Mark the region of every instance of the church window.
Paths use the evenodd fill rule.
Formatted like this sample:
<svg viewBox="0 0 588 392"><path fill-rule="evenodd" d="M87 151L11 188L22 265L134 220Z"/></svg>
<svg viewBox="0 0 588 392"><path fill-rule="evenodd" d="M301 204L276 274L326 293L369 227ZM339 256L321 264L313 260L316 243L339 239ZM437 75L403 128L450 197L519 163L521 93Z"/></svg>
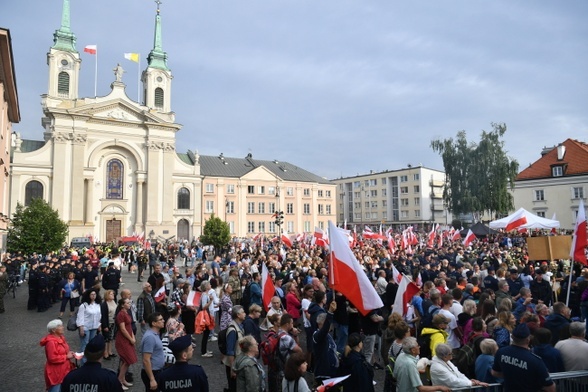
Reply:
<svg viewBox="0 0 588 392"><path fill-rule="evenodd" d="M107 163L107 167L106 196L107 199L123 199L123 179L124 167L121 161L117 159L112 159Z"/></svg>
<svg viewBox="0 0 588 392"><path fill-rule="evenodd" d="M177 196L177 201L178 209L190 209L190 192L187 188L183 187L179 189Z"/></svg>
<svg viewBox="0 0 588 392"><path fill-rule="evenodd" d="M163 89L158 87L155 90L154 98L155 108L159 109L163 109L164 103L164 94Z"/></svg>
<svg viewBox="0 0 588 392"><path fill-rule="evenodd" d="M68 97L69 95L70 75L66 72L60 72L58 76L58 95L61 97Z"/></svg>
<svg viewBox="0 0 588 392"><path fill-rule="evenodd" d="M38 198L43 198L43 185L38 181L35 180L28 182L25 188L25 206L29 206L32 200Z"/></svg>

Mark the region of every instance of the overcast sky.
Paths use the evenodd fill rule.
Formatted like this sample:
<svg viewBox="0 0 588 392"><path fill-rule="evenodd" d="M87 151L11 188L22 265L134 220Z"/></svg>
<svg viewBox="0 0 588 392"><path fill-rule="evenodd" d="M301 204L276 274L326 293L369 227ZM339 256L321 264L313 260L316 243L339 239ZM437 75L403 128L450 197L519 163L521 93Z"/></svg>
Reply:
<svg viewBox="0 0 588 392"><path fill-rule="evenodd" d="M429 148L431 139L454 137L459 130L466 130L470 140L477 141L482 130L491 130L491 122L507 123L506 150L523 168L540 157L542 146L552 146L570 138L588 141L588 0L477 1L261 0L236 1L162 0L163 45L174 77L172 85L172 108L183 127L177 135L177 151L198 150L201 154L243 157L250 151L256 159L287 161L329 179L421 164L443 170L441 158ZM83 52L84 45L98 44L98 96L108 95L117 61L126 69L127 96L137 100L137 64L124 59L123 52L140 52L143 69L152 46L156 4L149 0L71 0L71 25L83 60L79 96L94 96L94 57ZM46 93L48 84L46 55L61 21L62 0L14 0L1 2L0 26L11 31L22 122L13 128L25 138L42 140L40 95Z"/></svg>

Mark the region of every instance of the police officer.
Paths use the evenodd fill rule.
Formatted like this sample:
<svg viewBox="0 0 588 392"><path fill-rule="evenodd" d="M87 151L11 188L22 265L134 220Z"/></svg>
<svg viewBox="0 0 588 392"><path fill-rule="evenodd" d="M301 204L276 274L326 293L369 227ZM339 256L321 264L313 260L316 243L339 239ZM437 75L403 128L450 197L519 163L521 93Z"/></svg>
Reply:
<svg viewBox="0 0 588 392"><path fill-rule="evenodd" d="M495 276L495 270L493 266L489 266L487 269L488 274L483 280L484 287L488 289L492 289L494 292L498 291L498 280Z"/></svg>
<svg viewBox="0 0 588 392"><path fill-rule="evenodd" d="M115 263L111 261L108 265L108 267L102 277L102 285L105 290L114 290L115 299L117 298L118 290L121 279L121 275L119 270L115 268Z"/></svg>
<svg viewBox="0 0 588 392"><path fill-rule="evenodd" d="M505 391L535 392L537 391L554 392L556 388L541 357L534 354L529 350L530 336L530 332L528 326L524 323L518 325L512 333L512 344L508 346L500 348L495 355L495 360L491 370L492 375L497 378L503 378L504 382L503 386Z"/></svg>
<svg viewBox="0 0 588 392"><path fill-rule="evenodd" d="M105 349L105 341L102 335L98 334L86 345L84 352L87 361L83 366L68 373L62 382L61 387L61 391L81 391L104 392L123 392L124 388L118 379L114 371L108 369L102 368L100 361L102 359Z"/></svg>
<svg viewBox="0 0 588 392"><path fill-rule="evenodd" d="M170 392L174 391L191 392L208 392L209 388L207 376L201 366L197 365L188 364L188 361L192 358L194 350L190 335L185 335L174 340L169 344L169 348L173 353L176 359L175 364L160 373L157 382L161 392Z"/></svg>
<svg viewBox="0 0 588 392"><path fill-rule="evenodd" d="M520 297L520 289L524 287L523 283L519 276L518 268L514 267L509 270L511 276L506 280L509 286L509 292L515 301Z"/></svg>

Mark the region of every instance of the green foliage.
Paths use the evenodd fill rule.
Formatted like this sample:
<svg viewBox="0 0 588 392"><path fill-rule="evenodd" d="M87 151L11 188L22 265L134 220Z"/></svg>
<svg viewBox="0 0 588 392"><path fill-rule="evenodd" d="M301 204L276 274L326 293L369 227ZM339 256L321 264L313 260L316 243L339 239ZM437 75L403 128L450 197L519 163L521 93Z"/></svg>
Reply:
<svg viewBox="0 0 588 392"><path fill-rule="evenodd" d="M228 223L224 221L212 214L210 219L206 220L200 240L203 245L213 245L217 255L222 247L228 244L231 238L230 233L230 229Z"/></svg>
<svg viewBox="0 0 588 392"><path fill-rule="evenodd" d="M59 250L63 245L66 240L68 233L68 225L60 219L57 211L52 209L51 206L42 199L33 199L28 207L24 207L19 203L13 216L11 226L8 230L7 243L7 249L10 253L19 251L25 254L31 254L34 252L41 254L46 254L50 252Z"/></svg>
<svg viewBox="0 0 588 392"><path fill-rule="evenodd" d="M467 214L472 213L476 216L482 216L484 211L489 211L492 217L494 212L506 213L514 208L512 195L508 192L508 188L513 188L519 165L517 161L507 156L502 138L507 129L505 124L492 123L493 130L489 132L482 131L481 139L479 143L468 142L465 131L458 132L456 139L432 140L431 148L442 156L446 177L446 181L443 197L450 211L457 214Z"/></svg>

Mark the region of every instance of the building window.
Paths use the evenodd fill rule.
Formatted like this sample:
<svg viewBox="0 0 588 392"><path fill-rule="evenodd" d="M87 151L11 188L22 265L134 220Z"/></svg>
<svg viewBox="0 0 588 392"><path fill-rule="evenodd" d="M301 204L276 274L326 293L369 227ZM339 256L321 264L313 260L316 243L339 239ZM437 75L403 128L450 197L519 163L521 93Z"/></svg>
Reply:
<svg viewBox="0 0 588 392"><path fill-rule="evenodd" d="M255 186L249 185L248 188L248 194L255 194Z"/></svg>
<svg viewBox="0 0 588 392"><path fill-rule="evenodd" d="M234 226L234 221L230 221L228 222L230 233L235 233L234 227L235 225Z"/></svg>
<svg viewBox="0 0 588 392"><path fill-rule="evenodd" d="M183 187L179 189L177 196L177 208L180 209L190 209L190 192L187 188Z"/></svg>
<svg viewBox="0 0 588 392"><path fill-rule="evenodd" d="M376 201L371 201L371 203L370 207L373 208L378 208L378 202Z"/></svg>
<svg viewBox="0 0 588 392"><path fill-rule="evenodd" d="M370 204L369 201L367 201L364 203L365 207L365 208L369 208Z"/></svg>
<svg viewBox="0 0 588 392"><path fill-rule="evenodd" d="M402 198L401 201L401 206L408 206L409 204L409 199L407 198Z"/></svg>
<svg viewBox="0 0 588 392"><path fill-rule="evenodd" d="M382 203L382 207L387 207L387 200L383 200Z"/></svg>
<svg viewBox="0 0 588 392"><path fill-rule="evenodd" d="M292 221L288 221L287 224L287 229L288 233L290 233L294 232L294 222Z"/></svg>
<svg viewBox="0 0 588 392"><path fill-rule="evenodd" d="M248 233L254 233L255 231L255 222L248 222Z"/></svg>
<svg viewBox="0 0 588 392"><path fill-rule="evenodd" d="M318 190L318 192L317 196L319 197L323 197L323 190Z"/></svg>
<svg viewBox="0 0 588 392"><path fill-rule="evenodd" d="M361 185L360 181L356 181L353 183L353 187L355 188L359 188Z"/></svg>
<svg viewBox="0 0 588 392"><path fill-rule="evenodd" d="M265 186L258 186L258 194L265 194Z"/></svg>
<svg viewBox="0 0 588 392"><path fill-rule="evenodd" d="M286 213L289 214L293 214L293 203L287 203L286 206Z"/></svg>
<svg viewBox="0 0 588 392"><path fill-rule="evenodd" d="M327 190L325 191L326 197L331 197L331 192L330 190Z"/></svg>
<svg viewBox="0 0 588 392"><path fill-rule="evenodd" d="M164 92L162 88L158 87L155 89L154 96L154 104L156 109L163 109L164 105Z"/></svg>
<svg viewBox="0 0 588 392"><path fill-rule="evenodd" d="M536 215L540 217L545 218L545 211L538 211L537 210Z"/></svg>
<svg viewBox="0 0 588 392"><path fill-rule="evenodd" d="M418 217L416 218L420 217L420 210L415 210L415 217Z"/></svg>
<svg viewBox="0 0 588 392"><path fill-rule="evenodd" d="M361 219L361 213L354 213L354 219L359 220Z"/></svg>
<svg viewBox="0 0 588 392"><path fill-rule="evenodd" d="M373 197L377 197L377 195L378 191L376 190L371 190L370 192L370 196Z"/></svg>
<svg viewBox="0 0 588 392"><path fill-rule="evenodd" d="M368 198L370 194L370 192L369 191L365 191L365 197Z"/></svg>
<svg viewBox="0 0 588 392"><path fill-rule="evenodd" d="M367 180L364 180L364 185L365 187L369 187L369 180L365 179Z"/></svg>
<svg viewBox="0 0 588 392"><path fill-rule="evenodd" d="M359 209L361 208L361 202L354 202L354 208Z"/></svg>
<svg viewBox="0 0 588 392"><path fill-rule="evenodd" d="M535 190L535 201L544 201L545 199L544 190Z"/></svg>
<svg viewBox="0 0 588 392"><path fill-rule="evenodd" d="M368 219L369 220L371 216L370 212L365 212L364 215L365 219Z"/></svg>
<svg viewBox="0 0 588 392"><path fill-rule="evenodd" d="M583 199L584 197L583 187L573 187L572 189L573 199Z"/></svg>
<svg viewBox="0 0 588 392"><path fill-rule="evenodd" d="M265 203L263 202L259 202L258 205L258 213L260 214L264 214L265 212Z"/></svg>
<svg viewBox="0 0 588 392"><path fill-rule="evenodd" d="M234 184L227 184L226 187L227 194L234 194L235 192L235 188Z"/></svg>
<svg viewBox="0 0 588 392"><path fill-rule="evenodd" d="M378 219L378 213L376 212L371 212L371 214L370 218L373 219Z"/></svg>
<svg viewBox="0 0 588 392"><path fill-rule="evenodd" d="M404 219L408 218L409 216L408 211L401 211L401 218Z"/></svg>
<svg viewBox="0 0 588 392"><path fill-rule="evenodd" d="M255 213L255 203L253 202L249 202L247 203L248 207L248 211L247 209L248 214L251 214Z"/></svg>
<svg viewBox="0 0 588 392"><path fill-rule="evenodd" d="M327 215L331 215L332 211L331 213L331 206L332 205L328 204L326 206L326 213Z"/></svg>
<svg viewBox="0 0 588 392"><path fill-rule="evenodd" d="M382 214L382 219L386 219L388 218L387 211L383 211Z"/></svg>
<svg viewBox="0 0 588 392"><path fill-rule="evenodd" d="M420 173L417 173L413 175L413 180L418 181L420 180Z"/></svg>
<svg viewBox="0 0 588 392"><path fill-rule="evenodd" d="M402 187L400 187L400 193L403 194L408 194L408 187L406 186Z"/></svg>
<svg viewBox="0 0 588 392"><path fill-rule="evenodd" d="M552 176L554 177L558 177L563 176L563 167L561 166L556 166L552 167Z"/></svg>
<svg viewBox="0 0 588 392"><path fill-rule="evenodd" d="M294 192L293 187L287 187L286 191L286 195L289 196L293 196L294 194Z"/></svg>
<svg viewBox="0 0 588 392"><path fill-rule="evenodd" d="M310 221L304 221L304 231L306 232L310 232L311 228L310 230Z"/></svg>
<svg viewBox="0 0 588 392"><path fill-rule="evenodd" d="M304 203L303 206L303 213L306 214L310 214L310 204L308 203Z"/></svg>
<svg viewBox="0 0 588 392"><path fill-rule="evenodd" d="M265 222L258 222L258 232L260 233L264 233L265 231Z"/></svg>
<svg viewBox="0 0 588 392"><path fill-rule="evenodd" d="M387 195L387 189L382 189L381 192L382 197L386 197Z"/></svg>
<svg viewBox="0 0 588 392"><path fill-rule="evenodd" d="M406 182L408 181L408 177L407 175L403 175L401 176L400 177L400 182Z"/></svg>
<svg viewBox="0 0 588 392"><path fill-rule="evenodd" d="M414 193L419 193L420 191L420 187L419 185L415 185L414 188Z"/></svg>
<svg viewBox="0 0 588 392"><path fill-rule="evenodd" d="M419 197L415 197L414 200L414 205L416 206L420 206L420 199Z"/></svg>
<svg viewBox="0 0 588 392"><path fill-rule="evenodd" d="M318 213L319 215L323 215L324 213L324 205L322 204L318 204Z"/></svg>
<svg viewBox="0 0 588 392"><path fill-rule="evenodd" d="M274 214L276 211L276 203L272 202L268 203L268 210L269 208L268 212L271 214Z"/></svg>
<svg viewBox="0 0 588 392"><path fill-rule="evenodd" d="M370 182L370 186L377 186L377 179L371 179Z"/></svg>
<svg viewBox="0 0 588 392"><path fill-rule="evenodd" d="M208 213L213 213L214 211L214 201L210 200L207 200L205 206L205 212Z"/></svg>
<svg viewBox="0 0 588 392"><path fill-rule="evenodd" d="M276 231L276 226L275 222L271 221L269 222L269 226L268 228L270 233L275 233Z"/></svg>
<svg viewBox="0 0 588 392"><path fill-rule="evenodd" d="M272 186L269 186L268 189L268 195L275 195L276 193L276 187Z"/></svg>
<svg viewBox="0 0 588 392"><path fill-rule="evenodd" d="M43 199L43 185L38 181L34 180L29 182L28 182L25 188L25 206L29 206L33 199Z"/></svg>
<svg viewBox="0 0 588 392"><path fill-rule="evenodd" d="M303 195L307 197L310 196L310 188L304 188L303 193Z"/></svg>
<svg viewBox="0 0 588 392"><path fill-rule="evenodd" d="M232 214L234 213L234 201L227 201L226 203L227 213Z"/></svg>
<svg viewBox="0 0 588 392"><path fill-rule="evenodd" d="M359 192L354 192L354 198L359 199L361 197L361 193Z"/></svg>
<svg viewBox="0 0 588 392"><path fill-rule="evenodd" d="M108 162L107 167L107 174L106 197L108 199L123 199L123 189L124 184L123 181L124 167L121 161L117 159L113 159Z"/></svg>
<svg viewBox="0 0 588 392"><path fill-rule="evenodd" d="M320 221L319 223L319 227L322 231L323 230L325 229L325 225L323 221Z"/></svg>
<svg viewBox="0 0 588 392"><path fill-rule="evenodd" d="M387 178L382 178L381 180L381 184L384 185L388 184L387 183Z"/></svg>
<svg viewBox="0 0 588 392"><path fill-rule="evenodd" d="M70 75L66 72L60 72L58 76L58 96L67 98L69 95Z"/></svg>
<svg viewBox="0 0 588 392"><path fill-rule="evenodd" d="M206 193L214 193L214 184L210 183L207 183L206 186Z"/></svg>

